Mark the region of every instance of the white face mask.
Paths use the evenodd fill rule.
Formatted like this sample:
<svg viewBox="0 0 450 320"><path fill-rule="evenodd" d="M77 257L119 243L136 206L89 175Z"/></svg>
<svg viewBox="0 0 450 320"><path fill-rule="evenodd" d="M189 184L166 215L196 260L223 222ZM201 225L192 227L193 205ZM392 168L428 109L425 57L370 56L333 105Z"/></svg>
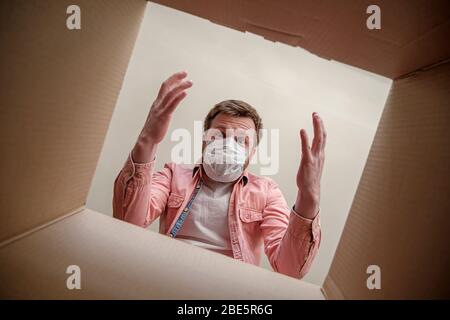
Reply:
<svg viewBox="0 0 450 320"><path fill-rule="evenodd" d="M224 139L215 139L206 146L203 153L203 168L208 177L216 181L225 183L235 181L242 175L244 168L246 157L246 152L245 148L234 140L235 139L231 137Z"/></svg>

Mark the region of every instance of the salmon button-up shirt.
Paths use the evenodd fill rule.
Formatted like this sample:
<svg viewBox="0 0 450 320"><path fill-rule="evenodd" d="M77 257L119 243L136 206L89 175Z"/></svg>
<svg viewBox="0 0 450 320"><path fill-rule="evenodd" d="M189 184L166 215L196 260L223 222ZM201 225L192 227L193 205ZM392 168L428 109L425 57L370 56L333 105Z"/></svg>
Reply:
<svg viewBox="0 0 450 320"><path fill-rule="evenodd" d="M318 213L314 219L307 219L289 208L277 184L270 178L257 176L246 171L234 184L228 207L228 217L231 245L234 258L255 265L259 265L262 246L274 271L296 278L301 278L308 272L320 245L321 233ZM114 182L113 213L114 217L145 228L159 217L160 221L159 232L169 236L173 235L175 225L185 209L202 177L201 164L193 167L171 163L166 164L160 172L154 172L154 161L141 164L133 162L130 154Z"/></svg>

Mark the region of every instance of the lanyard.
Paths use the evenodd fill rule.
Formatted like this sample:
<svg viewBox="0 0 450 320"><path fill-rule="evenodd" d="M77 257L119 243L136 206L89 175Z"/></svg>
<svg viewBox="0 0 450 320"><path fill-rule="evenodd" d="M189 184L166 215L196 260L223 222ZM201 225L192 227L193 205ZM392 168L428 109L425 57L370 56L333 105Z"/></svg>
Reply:
<svg viewBox="0 0 450 320"><path fill-rule="evenodd" d="M200 189L202 185L203 181L200 179L195 188L191 197L191 198L179 217L178 217L177 221L171 231L170 234L171 237L175 239L176 235L184 222L187 216L190 211L195 198L200 190Z"/></svg>

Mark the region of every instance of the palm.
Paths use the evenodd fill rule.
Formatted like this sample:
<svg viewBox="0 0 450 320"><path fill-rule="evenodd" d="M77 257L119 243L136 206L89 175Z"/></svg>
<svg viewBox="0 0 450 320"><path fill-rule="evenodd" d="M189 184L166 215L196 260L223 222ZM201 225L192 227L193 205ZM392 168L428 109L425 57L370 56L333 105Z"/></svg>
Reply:
<svg viewBox="0 0 450 320"><path fill-rule="evenodd" d="M162 84L157 97L153 103L148 116L144 127L146 133L154 143L158 143L162 141L167 132L173 112L181 101L186 96L186 92L185 90L192 86L192 81L181 81L187 76L187 72L179 72L174 74L165 81Z"/></svg>

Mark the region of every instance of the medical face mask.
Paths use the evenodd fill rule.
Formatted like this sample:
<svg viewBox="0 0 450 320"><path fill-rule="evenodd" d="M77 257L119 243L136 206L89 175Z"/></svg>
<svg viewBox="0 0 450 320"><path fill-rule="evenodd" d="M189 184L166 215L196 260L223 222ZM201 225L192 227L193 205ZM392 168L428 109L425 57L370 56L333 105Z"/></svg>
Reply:
<svg viewBox="0 0 450 320"><path fill-rule="evenodd" d="M231 137L224 139L216 139L210 142L205 148L203 154L203 168L208 177L216 181L225 183L235 181L242 175L246 159L246 149L234 140L235 139Z"/></svg>

